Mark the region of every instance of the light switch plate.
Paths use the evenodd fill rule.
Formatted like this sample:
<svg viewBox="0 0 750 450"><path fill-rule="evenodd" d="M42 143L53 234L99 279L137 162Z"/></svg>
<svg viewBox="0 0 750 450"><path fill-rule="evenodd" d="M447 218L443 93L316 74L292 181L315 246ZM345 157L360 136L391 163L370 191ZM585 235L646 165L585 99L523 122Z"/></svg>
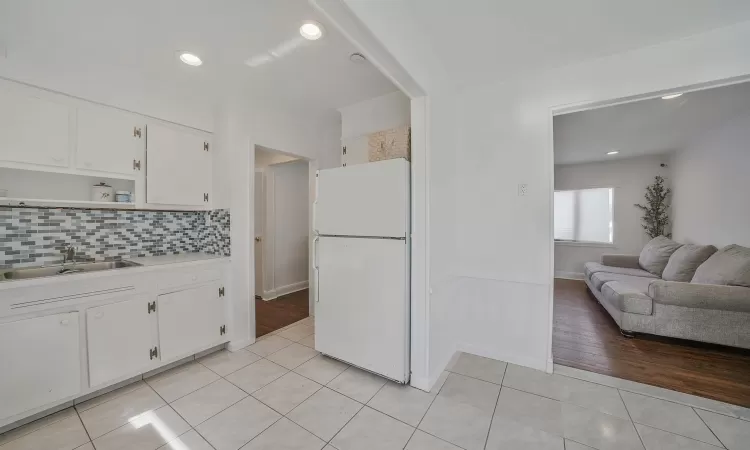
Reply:
<svg viewBox="0 0 750 450"><path fill-rule="evenodd" d="M522 184L518 184L518 196L523 196L527 195L528 191L528 185L525 183L520 183Z"/></svg>

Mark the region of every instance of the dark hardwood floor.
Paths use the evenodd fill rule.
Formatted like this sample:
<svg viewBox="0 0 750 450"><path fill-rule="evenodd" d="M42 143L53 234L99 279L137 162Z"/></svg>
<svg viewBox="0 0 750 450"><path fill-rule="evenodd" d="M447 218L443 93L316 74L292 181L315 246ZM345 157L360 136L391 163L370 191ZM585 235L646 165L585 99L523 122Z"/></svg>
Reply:
<svg viewBox="0 0 750 450"><path fill-rule="evenodd" d="M555 279L553 346L554 363L696 395L750 408L750 352L744 350L679 340L640 335L633 339L623 337L614 321L588 290L583 281Z"/></svg>
<svg viewBox="0 0 750 450"><path fill-rule="evenodd" d="M275 300L267 301L260 299L255 299L256 311L256 337L260 337L264 335L305 318L309 316L309 292L307 288L306 289L279 297Z"/></svg>

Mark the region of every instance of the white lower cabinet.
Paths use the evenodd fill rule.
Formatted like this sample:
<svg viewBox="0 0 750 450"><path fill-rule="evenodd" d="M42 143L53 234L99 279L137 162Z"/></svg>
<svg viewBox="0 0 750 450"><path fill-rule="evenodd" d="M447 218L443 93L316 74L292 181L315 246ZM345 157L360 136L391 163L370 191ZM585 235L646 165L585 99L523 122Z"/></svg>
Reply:
<svg viewBox="0 0 750 450"><path fill-rule="evenodd" d="M225 298L222 290L216 282L157 296L157 302L159 337L159 349L162 360L168 360L192 354L199 350L208 348L212 345L226 341Z"/></svg>
<svg viewBox="0 0 750 450"><path fill-rule="evenodd" d="M3 367L0 379L0 419L13 416L32 409L76 395L81 391L79 317L77 312L56 314L0 324L0 359Z"/></svg>
<svg viewBox="0 0 750 450"><path fill-rule="evenodd" d="M93 388L113 380L139 373L150 365L159 353L155 349L157 343L153 332L156 318L155 304L153 308L147 295L126 296L118 302L88 309L86 313L89 377L89 386Z"/></svg>

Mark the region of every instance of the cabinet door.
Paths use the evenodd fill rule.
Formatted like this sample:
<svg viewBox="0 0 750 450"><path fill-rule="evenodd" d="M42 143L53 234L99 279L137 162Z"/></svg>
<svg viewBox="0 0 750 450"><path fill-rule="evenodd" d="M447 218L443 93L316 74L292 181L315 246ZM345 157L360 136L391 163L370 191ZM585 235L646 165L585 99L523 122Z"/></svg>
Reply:
<svg viewBox="0 0 750 450"><path fill-rule="evenodd" d="M158 296L157 305L159 329L159 344L162 360L168 360L189 355L214 345L228 340L226 334L222 333L221 327L225 325L225 306L224 297L219 295L219 288L217 284L213 283Z"/></svg>
<svg viewBox="0 0 750 450"><path fill-rule="evenodd" d="M68 167L69 163L69 121L73 108L67 105L59 103L45 97L35 96L32 92L2 85L0 89L0 160L11 162L36 164L50 166Z"/></svg>
<svg viewBox="0 0 750 450"><path fill-rule="evenodd" d="M369 159L368 150L369 152L368 141L368 135L364 135L359 137L349 138L342 141L342 145L346 148L346 154L342 156L342 163L344 163L348 166L359 164L368 163Z"/></svg>
<svg viewBox="0 0 750 450"><path fill-rule="evenodd" d="M152 333L152 320L155 320L156 313L149 310L148 296L128 297L122 301L88 309L86 313L89 375L89 386L95 387L112 380L130 375L135 375L151 363L150 351L155 345Z"/></svg>
<svg viewBox="0 0 750 450"><path fill-rule="evenodd" d="M0 378L0 419L5 418L73 396L80 392L80 342L78 312L58 314L0 324L0 360L3 368Z"/></svg>
<svg viewBox="0 0 750 450"><path fill-rule="evenodd" d="M210 144L209 151L205 150L205 144L209 143L205 134L158 124L149 124L147 132L147 203L156 204L195 206L202 206L207 208L209 204L212 179Z"/></svg>
<svg viewBox="0 0 750 450"><path fill-rule="evenodd" d="M129 175L137 174L138 170L133 162L142 159L145 138L145 125L138 122L137 117L130 114L109 108L90 106L78 108L77 119L77 137L76 164L78 168Z"/></svg>

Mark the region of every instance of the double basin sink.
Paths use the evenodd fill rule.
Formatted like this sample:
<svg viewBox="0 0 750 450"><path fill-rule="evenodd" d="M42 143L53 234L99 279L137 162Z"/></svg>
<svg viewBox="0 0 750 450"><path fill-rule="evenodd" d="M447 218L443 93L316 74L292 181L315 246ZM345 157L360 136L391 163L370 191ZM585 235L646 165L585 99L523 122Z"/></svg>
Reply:
<svg viewBox="0 0 750 450"><path fill-rule="evenodd" d="M0 272L0 282L16 280L30 279L46 277L95 272L125 268L138 267L142 265L131 261L119 260L121 261L96 262L84 263L72 263L61 265L56 265L24 268Z"/></svg>

